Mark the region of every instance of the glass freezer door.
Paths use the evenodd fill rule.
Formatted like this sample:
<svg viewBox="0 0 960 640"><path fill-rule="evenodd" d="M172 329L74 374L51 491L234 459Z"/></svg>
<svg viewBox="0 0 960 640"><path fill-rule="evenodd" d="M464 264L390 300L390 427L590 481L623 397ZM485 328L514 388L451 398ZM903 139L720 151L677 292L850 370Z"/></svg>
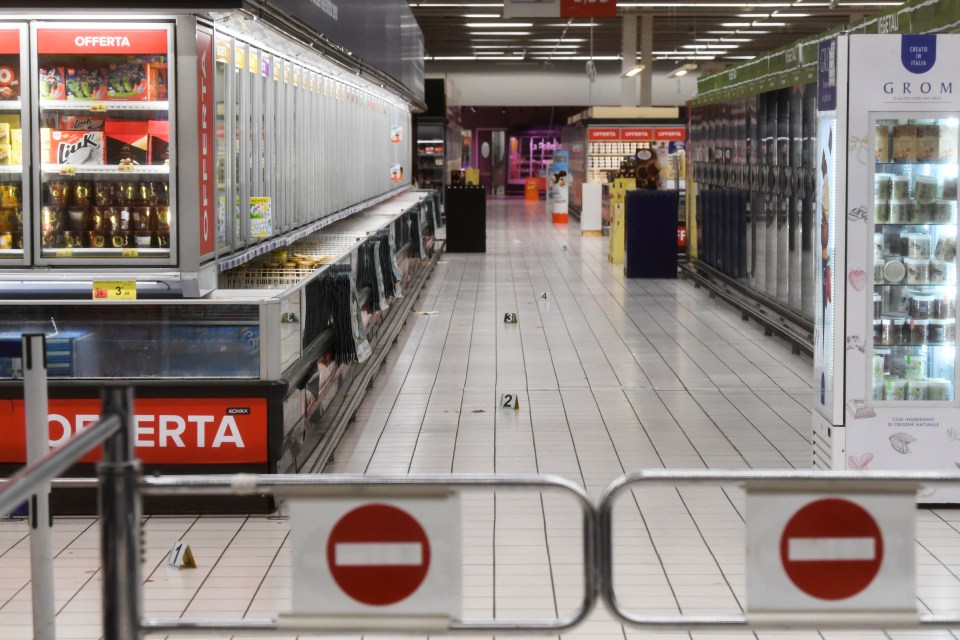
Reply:
<svg viewBox="0 0 960 640"><path fill-rule="evenodd" d="M40 173L35 201L40 209L34 223L35 239L41 250L37 264L140 264L167 265L176 263L175 166L173 109L175 80L172 59L172 26L159 24L116 24L104 29L81 23L45 23L35 26L38 123L39 136L34 148Z"/></svg>
<svg viewBox="0 0 960 640"><path fill-rule="evenodd" d="M934 117L927 113L914 118L900 114L873 114L871 125L871 145L874 155L871 202L873 230L873 294L872 315L873 328L872 359L867 359L874 402L944 403L953 401L956 376L956 351L958 119L952 116Z"/></svg>
<svg viewBox="0 0 960 640"><path fill-rule="evenodd" d="M22 25L0 23L0 267L26 264L29 248L29 237L24 237L23 222L25 214L29 217L29 212L24 209L29 200L23 195L29 192L29 175L23 168L29 165L29 157L24 158L23 145L28 98L24 76L27 66L22 55L26 50L26 27ZM29 141L29 129L26 137Z"/></svg>

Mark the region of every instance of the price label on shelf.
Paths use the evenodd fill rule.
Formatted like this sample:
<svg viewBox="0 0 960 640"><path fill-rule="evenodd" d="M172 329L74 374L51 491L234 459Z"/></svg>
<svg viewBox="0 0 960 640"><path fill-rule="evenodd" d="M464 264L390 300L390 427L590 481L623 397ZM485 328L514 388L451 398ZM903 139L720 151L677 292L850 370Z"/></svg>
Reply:
<svg viewBox="0 0 960 640"><path fill-rule="evenodd" d="M95 102L91 103L89 108L91 112L107 112L107 104L104 102Z"/></svg>
<svg viewBox="0 0 960 640"><path fill-rule="evenodd" d="M60 258L67 258L72 257L72 249L58 249L55 253L55 257Z"/></svg>
<svg viewBox="0 0 960 640"><path fill-rule="evenodd" d="M134 170L134 165L130 164L122 164L118 165L118 171L121 172L133 172Z"/></svg>
<svg viewBox="0 0 960 640"><path fill-rule="evenodd" d="M76 174L76 167L72 165L62 165L58 168L61 175L67 175L71 176Z"/></svg>
<svg viewBox="0 0 960 640"><path fill-rule="evenodd" d="M139 254L137 249L131 248L127 248L122 250L121 255L123 257L138 257Z"/></svg>
<svg viewBox="0 0 960 640"><path fill-rule="evenodd" d="M136 281L94 281L93 285L92 298L96 300L136 300Z"/></svg>

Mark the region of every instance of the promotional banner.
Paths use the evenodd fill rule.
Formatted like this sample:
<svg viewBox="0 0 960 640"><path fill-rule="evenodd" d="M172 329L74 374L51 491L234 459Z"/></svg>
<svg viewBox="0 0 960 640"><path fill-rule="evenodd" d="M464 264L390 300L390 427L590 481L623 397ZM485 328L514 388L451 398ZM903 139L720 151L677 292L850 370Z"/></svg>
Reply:
<svg viewBox="0 0 960 640"><path fill-rule="evenodd" d="M569 199L569 152L565 150L555 150L553 156L552 167L550 171L548 183L549 196L548 200L551 204L552 219L554 223L566 223L568 219Z"/></svg>
<svg viewBox="0 0 960 640"><path fill-rule="evenodd" d="M199 96L197 100L199 173L198 177L199 197L199 251L201 256L209 255L215 251L214 228L214 147L213 134L214 130L213 91L213 35L199 29L196 36L197 48L197 71ZM217 42L217 53L221 54L221 42Z"/></svg>
<svg viewBox="0 0 960 640"><path fill-rule="evenodd" d="M616 17L617 12L616 0L504 0L503 11L503 18L515 18L538 17L554 18L601 17L609 18Z"/></svg>
<svg viewBox="0 0 960 640"><path fill-rule="evenodd" d="M267 459L267 401L263 398L180 398L172 399L136 398L135 403L135 444L137 458L148 464L212 464L265 463ZM98 399L50 399L49 404L49 435L51 448L62 446L74 435L98 421L101 404ZM22 463L26 462L24 402L18 400L0 400L0 463ZM82 462L95 462L101 457L98 450L83 458Z"/></svg>

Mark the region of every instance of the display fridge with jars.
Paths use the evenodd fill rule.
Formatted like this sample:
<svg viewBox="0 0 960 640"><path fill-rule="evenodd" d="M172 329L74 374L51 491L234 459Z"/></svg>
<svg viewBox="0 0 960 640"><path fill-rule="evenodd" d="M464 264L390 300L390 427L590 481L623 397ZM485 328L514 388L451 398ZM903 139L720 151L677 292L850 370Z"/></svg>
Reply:
<svg viewBox="0 0 960 640"><path fill-rule="evenodd" d="M833 468L879 470L955 470L960 464L960 408L955 391L958 365L956 344L958 124L960 116L960 83L956 83L950 63L960 52L960 37L945 35L849 35L821 42L818 102L821 109L817 162L821 252L817 278L814 440L814 465ZM928 502L948 502L960 499L960 495L930 488L923 493Z"/></svg>

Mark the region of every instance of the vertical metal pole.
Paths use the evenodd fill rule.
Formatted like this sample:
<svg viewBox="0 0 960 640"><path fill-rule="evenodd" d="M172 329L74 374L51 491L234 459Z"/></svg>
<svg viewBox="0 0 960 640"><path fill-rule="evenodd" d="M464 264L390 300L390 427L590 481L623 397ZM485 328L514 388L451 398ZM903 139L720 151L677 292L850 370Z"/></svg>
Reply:
<svg viewBox="0 0 960 640"><path fill-rule="evenodd" d="M640 106L645 107L652 106L653 102L653 96L652 92L653 82L653 60L654 18L653 14L645 13L641 16L641 33L640 38L641 64L646 65L640 75Z"/></svg>
<svg viewBox="0 0 960 640"><path fill-rule="evenodd" d="M621 106L632 107L637 105L637 79L634 75L626 78L625 74L636 67L637 41L637 14L632 11L625 11L622 18L622 54L621 77Z"/></svg>
<svg viewBox="0 0 960 640"><path fill-rule="evenodd" d="M142 615L141 522L142 508L138 485L141 475L140 462L134 458L133 391L131 387L109 386L101 391L102 415L120 415L124 428L104 444L104 456L98 466L103 584L103 640L140 640L143 636L140 626Z"/></svg>
<svg viewBox="0 0 960 640"><path fill-rule="evenodd" d="M56 635L53 561L52 544L52 519L49 502L50 486L49 482L39 485L31 497L29 511L30 525L31 579L32 613L35 640L55 640ZM45 338L44 334L23 334L22 342L27 461L33 462L47 454L50 448L48 414L47 366L46 359Z"/></svg>

